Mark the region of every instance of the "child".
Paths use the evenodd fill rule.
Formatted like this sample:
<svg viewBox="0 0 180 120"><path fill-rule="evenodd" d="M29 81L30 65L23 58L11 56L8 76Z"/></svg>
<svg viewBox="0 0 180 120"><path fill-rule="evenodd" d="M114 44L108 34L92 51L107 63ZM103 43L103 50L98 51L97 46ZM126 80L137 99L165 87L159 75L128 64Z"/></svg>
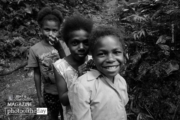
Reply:
<svg viewBox="0 0 180 120"><path fill-rule="evenodd" d="M92 55L94 63L95 63L97 70L93 69L89 71L77 79L75 83L70 87L69 92L69 97L73 112L74 116L74 120L126 120L127 118L125 108L126 103L127 105L128 99L127 88L126 81L118 74L121 67L124 62L124 43L116 29L112 27L100 26L94 30L90 36L90 51Z"/></svg>
<svg viewBox="0 0 180 120"><path fill-rule="evenodd" d="M71 120L73 119L71 107L70 108L69 102L68 95L67 97L68 90L72 83L76 80L78 76L82 74L83 71L86 71L86 66L85 62L87 61L87 54L89 53L89 49L88 38L93 26L93 25L92 21L85 18L79 15L75 15L66 19L64 25L62 29L62 35L65 42L69 48L71 54L63 59L61 59L55 62L54 65L54 71L58 89L59 95L61 101L64 106L63 107L64 116L65 120Z"/></svg>
<svg viewBox="0 0 180 120"><path fill-rule="evenodd" d="M42 34L42 40L30 48L29 52L29 56L28 63L27 67L34 68L34 79L38 98L39 104L39 106L44 106L44 102L48 110L48 112L51 120L58 120L58 115L60 111L61 115L62 120L63 118L62 109L60 101L58 96L58 92L56 86L52 67L52 63L59 59L64 57L69 54L68 48L64 45L66 44L61 41L58 41L57 37L58 37L60 29L60 25L62 24L62 20L63 20L61 13L58 9L50 7L44 7L38 14L37 20L41 30ZM41 82L42 80L44 87L43 94L42 96L41 87Z"/></svg>

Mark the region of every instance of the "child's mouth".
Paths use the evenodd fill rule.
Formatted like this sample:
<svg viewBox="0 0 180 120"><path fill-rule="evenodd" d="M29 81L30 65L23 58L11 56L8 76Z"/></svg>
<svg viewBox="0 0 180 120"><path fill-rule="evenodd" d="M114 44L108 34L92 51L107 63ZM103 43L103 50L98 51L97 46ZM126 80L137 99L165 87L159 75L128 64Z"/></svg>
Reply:
<svg viewBox="0 0 180 120"><path fill-rule="evenodd" d="M79 53L78 56L83 57L87 55L83 53Z"/></svg>
<svg viewBox="0 0 180 120"><path fill-rule="evenodd" d="M117 69L118 65L116 66L102 67L109 71L113 71Z"/></svg>

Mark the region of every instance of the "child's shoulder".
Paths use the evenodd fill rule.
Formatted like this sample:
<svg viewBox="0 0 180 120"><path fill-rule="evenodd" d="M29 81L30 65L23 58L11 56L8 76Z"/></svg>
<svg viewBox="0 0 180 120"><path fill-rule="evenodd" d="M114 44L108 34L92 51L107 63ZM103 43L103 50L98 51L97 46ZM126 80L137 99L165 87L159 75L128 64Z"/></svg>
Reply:
<svg viewBox="0 0 180 120"><path fill-rule="evenodd" d="M78 78L78 80L83 86L87 86L94 82L98 76L99 77L101 75L100 72L94 69L89 70L91 71L86 71L88 72Z"/></svg>
<svg viewBox="0 0 180 120"><path fill-rule="evenodd" d="M101 74L96 70L92 70L90 71L86 71L88 72L84 74L77 79L73 84L71 88L72 89L77 89L77 91L81 92L85 90L88 91L92 91L94 87L94 82L95 84L96 78Z"/></svg>
<svg viewBox="0 0 180 120"><path fill-rule="evenodd" d="M53 64L55 67L61 69L59 68L63 69L67 68L67 64L65 60L63 59L59 59L54 63Z"/></svg>
<svg viewBox="0 0 180 120"><path fill-rule="evenodd" d="M63 59L59 59L54 63L52 64L57 65L65 63L65 60Z"/></svg>
<svg viewBox="0 0 180 120"><path fill-rule="evenodd" d="M40 49L42 47L40 46L44 46L43 45L42 41L40 41L38 42L32 46L31 45L31 49Z"/></svg>
<svg viewBox="0 0 180 120"><path fill-rule="evenodd" d="M116 79L120 82L122 83L120 84L126 85L126 80L119 74L117 74L115 78Z"/></svg>

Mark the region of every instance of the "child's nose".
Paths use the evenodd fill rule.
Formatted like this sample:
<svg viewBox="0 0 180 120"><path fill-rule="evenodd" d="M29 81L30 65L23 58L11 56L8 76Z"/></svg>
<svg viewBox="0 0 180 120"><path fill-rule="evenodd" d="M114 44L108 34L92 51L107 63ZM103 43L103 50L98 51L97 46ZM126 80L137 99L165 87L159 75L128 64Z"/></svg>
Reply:
<svg viewBox="0 0 180 120"><path fill-rule="evenodd" d="M79 48L81 49L85 48L84 47L83 43L80 43Z"/></svg>
<svg viewBox="0 0 180 120"><path fill-rule="evenodd" d="M107 56L107 61L109 62L113 62L115 59L114 55L110 54Z"/></svg>
<svg viewBox="0 0 180 120"><path fill-rule="evenodd" d="M49 31L49 35L52 36L53 36L53 31Z"/></svg>

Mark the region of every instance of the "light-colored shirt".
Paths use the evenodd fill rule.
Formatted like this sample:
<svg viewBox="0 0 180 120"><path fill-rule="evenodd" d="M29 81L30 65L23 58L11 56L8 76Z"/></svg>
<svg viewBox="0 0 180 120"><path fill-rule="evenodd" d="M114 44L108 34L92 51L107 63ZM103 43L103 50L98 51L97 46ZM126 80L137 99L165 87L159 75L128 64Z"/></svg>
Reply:
<svg viewBox="0 0 180 120"><path fill-rule="evenodd" d="M77 80L78 76L78 71L77 71L64 59L61 59L57 60L54 64L54 66L57 71L64 79L67 85L67 89L69 90L69 87ZM73 116L71 108L71 106L63 106L63 108L64 120L73 120ZM86 64L88 60L92 59L92 57L91 56L87 56L87 61L85 61Z"/></svg>
<svg viewBox="0 0 180 120"><path fill-rule="evenodd" d="M118 74L116 75L114 79L114 83L113 83L106 77L102 75L99 71L95 70L91 70L77 79L75 83L70 87L68 94L71 106L74 116L73 120L127 120L127 117L125 107L128 101L127 86L126 82L123 77L122 77Z"/></svg>
<svg viewBox="0 0 180 120"><path fill-rule="evenodd" d="M62 76L67 84L67 88L69 89L69 86L77 79L78 75L78 71L77 71L64 59L61 59L57 60L54 64L54 66L59 74ZM63 110L64 120L73 120L73 116L72 111L70 105L66 106L63 106L62 104Z"/></svg>

